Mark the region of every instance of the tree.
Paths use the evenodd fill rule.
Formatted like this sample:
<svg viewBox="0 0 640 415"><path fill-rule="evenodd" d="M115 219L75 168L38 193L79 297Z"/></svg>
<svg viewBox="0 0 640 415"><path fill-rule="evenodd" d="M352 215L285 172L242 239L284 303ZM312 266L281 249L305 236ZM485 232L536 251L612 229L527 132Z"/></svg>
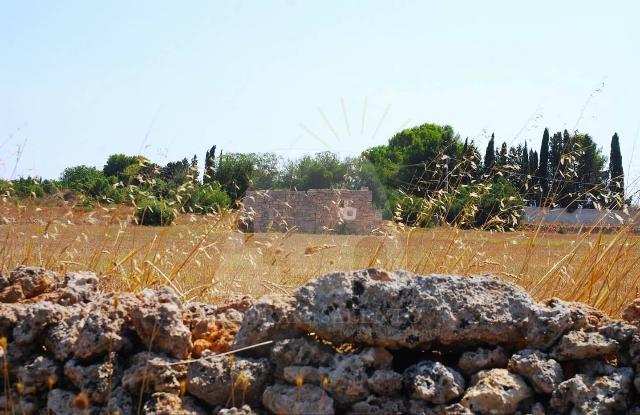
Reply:
<svg viewBox="0 0 640 415"><path fill-rule="evenodd" d="M70 167L65 169L61 176L60 182L63 188L73 190L88 196L97 197L108 197L112 187L102 171L98 170L97 168L84 165Z"/></svg>
<svg viewBox="0 0 640 415"><path fill-rule="evenodd" d="M256 162L253 154L230 153L223 156L221 155L217 166L215 170L214 180L218 182L227 193L231 196L233 200L240 200L251 184L253 176L256 170Z"/></svg>
<svg viewBox="0 0 640 415"><path fill-rule="evenodd" d="M453 171L463 156L463 144L458 134L456 134L451 126L426 123L397 133L389 140L388 145L375 147L364 152L363 156L373 164L379 172L382 182L389 187L395 187L411 194L425 196L444 187L444 180L446 173L443 160L448 160L449 171Z"/></svg>
<svg viewBox="0 0 640 415"><path fill-rule="evenodd" d="M589 134L578 134L576 138L577 156L577 191L580 202L584 207L593 208L593 203L602 201L604 198L604 192L605 188L604 183L606 174L604 170L606 159Z"/></svg>
<svg viewBox="0 0 640 415"><path fill-rule="evenodd" d="M494 165L496 160L495 153L495 140L494 133L492 133L491 137L487 146L485 153L484 162L484 166L486 170L490 170L492 169Z"/></svg>
<svg viewBox="0 0 640 415"><path fill-rule="evenodd" d="M550 136L548 128L545 128L543 135L540 152L540 155L538 169L536 174L538 177L539 182L541 191L541 196L540 201L542 206L543 201L548 198L549 189L550 169L549 171L550 161L549 146Z"/></svg>
<svg viewBox="0 0 640 415"><path fill-rule="evenodd" d="M169 162L165 167L161 168L160 175L163 180L175 186L181 185L185 183L189 180L189 176L191 171L191 166L188 160L185 157L183 160L174 162Z"/></svg>
<svg viewBox="0 0 640 415"><path fill-rule="evenodd" d="M619 209L624 206L625 195L624 190L624 172L618 134L614 133L611 142L609 168L609 188L612 200L610 205L614 208Z"/></svg>
<svg viewBox="0 0 640 415"><path fill-rule="evenodd" d="M505 167L508 163L508 148L506 142L503 142L499 151L500 152L496 152L496 163L501 167Z"/></svg>
<svg viewBox="0 0 640 415"><path fill-rule="evenodd" d="M538 154L537 151L531 150L529 152L529 171L531 175L537 175L538 170L539 166Z"/></svg>
<svg viewBox="0 0 640 415"><path fill-rule="evenodd" d="M131 165L139 163L141 156L130 156L123 154L111 154L103 168L103 172L106 177L115 177L119 180L123 180L123 174L127 168Z"/></svg>
<svg viewBox="0 0 640 415"><path fill-rule="evenodd" d="M206 150L205 161L203 179L203 184L208 184L212 183L215 179L215 169L216 171L215 161L216 145L213 145L210 150ZM222 154L219 156L222 157Z"/></svg>
<svg viewBox="0 0 640 415"><path fill-rule="evenodd" d="M194 183L199 181L198 180L199 172L197 155L194 154L193 158L191 159L190 168L190 175L192 176L192 180Z"/></svg>

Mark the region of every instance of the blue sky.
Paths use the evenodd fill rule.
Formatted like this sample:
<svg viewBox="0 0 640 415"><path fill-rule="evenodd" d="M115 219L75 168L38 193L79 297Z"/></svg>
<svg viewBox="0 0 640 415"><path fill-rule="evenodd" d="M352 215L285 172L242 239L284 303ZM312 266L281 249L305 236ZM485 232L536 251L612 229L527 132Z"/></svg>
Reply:
<svg viewBox="0 0 640 415"><path fill-rule="evenodd" d="M640 80L640 1L538 1L534 2L490 1L393 2L383 1L134 1L0 1L0 178L26 174L57 178L64 167L80 164L102 166L110 153L141 153L161 164L197 154L201 160L212 143L226 151L273 151L287 157L328 149L348 156L383 142L401 128L426 122L449 123L464 137L474 138L483 151L491 131L499 142L524 142L538 148L544 127L590 132L608 155L611 134L620 134L628 183L640 177Z"/></svg>

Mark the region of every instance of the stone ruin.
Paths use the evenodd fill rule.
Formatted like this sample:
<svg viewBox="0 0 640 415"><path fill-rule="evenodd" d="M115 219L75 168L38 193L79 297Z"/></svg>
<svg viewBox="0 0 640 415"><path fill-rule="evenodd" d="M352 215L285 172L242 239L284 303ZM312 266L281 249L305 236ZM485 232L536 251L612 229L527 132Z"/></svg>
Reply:
<svg viewBox="0 0 640 415"><path fill-rule="evenodd" d="M269 295L260 299L236 298L218 306L196 302L182 304L180 295L165 286L134 293L106 293L98 291L98 278L90 273L69 273L62 277L45 269L21 267L0 280L0 360L3 370L0 406L6 414L179 414L186 415L317 414L388 415L483 414L640 414L640 300L633 302L623 313L624 320L614 320L588 305L552 299L537 303L522 289L493 277L419 276L409 273L372 270L324 275L289 295Z"/></svg>
<svg viewBox="0 0 640 415"><path fill-rule="evenodd" d="M295 228L299 231L307 233L334 233L369 234L382 226L382 217L380 213L373 210L372 201L372 192L365 187L361 190L352 190L314 189L306 191L247 191L243 201L243 212L241 222L242 228L249 232L286 231Z"/></svg>

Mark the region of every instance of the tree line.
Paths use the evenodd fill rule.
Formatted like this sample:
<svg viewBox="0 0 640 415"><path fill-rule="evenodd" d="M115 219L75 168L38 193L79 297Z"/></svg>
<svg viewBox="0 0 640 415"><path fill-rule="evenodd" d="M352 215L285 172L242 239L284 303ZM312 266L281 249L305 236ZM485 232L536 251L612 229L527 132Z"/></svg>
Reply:
<svg viewBox="0 0 640 415"><path fill-rule="evenodd" d="M84 204L105 203L139 204L149 199L168 202L177 211L204 213L227 207L240 200L247 189L291 189L336 188L357 189L368 187L372 192L375 207L382 210L385 216L409 222L430 222L434 219L460 223L462 217L468 226L481 226L496 217L501 221L510 222L524 204L568 209L600 207L619 209L625 205L624 174L618 134L613 135L608 159L589 134L565 131L552 134L544 129L540 150L529 148L527 143L510 146L505 142L497 146L493 133L482 156L474 140L463 139L448 125L424 124L397 132L386 144L367 149L360 156L343 158L331 152L323 152L289 160L272 153L223 153L214 145L205 151L202 178L197 155L160 165L140 155L112 154L101 169L84 165L66 168L57 181L29 177L0 182L0 191L7 196L36 199L58 197Z"/></svg>

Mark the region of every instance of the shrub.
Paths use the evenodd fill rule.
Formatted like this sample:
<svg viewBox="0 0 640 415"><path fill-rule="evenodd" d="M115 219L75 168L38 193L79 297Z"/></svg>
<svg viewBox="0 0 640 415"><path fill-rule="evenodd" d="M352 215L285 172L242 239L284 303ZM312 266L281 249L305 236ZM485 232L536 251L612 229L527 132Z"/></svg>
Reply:
<svg viewBox="0 0 640 415"><path fill-rule="evenodd" d="M478 203L474 221L475 226L487 229L497 229L502 230L511 229L517 227L524 211L524 203L516 188L506 178L499 178L496 182L486 187L486 189L480 196Z"/></svg>
<svg viewBox="0 0 640 415"><path fill-rule="evenodd" d="M136 207L136 215L137 223L141 225L158 226L166 226L171 224L176 219L177 215L175 208L174 208L164 201L155 199L145 199Z"/></svg>
<svg viewBox="0 0 640 415"><path fill-rule="evenodd" d="M218 185L204 185L195 188L190 198L187 203L187 207L194 212L199 213L210 213L217 212L229 206L232 201L229 195Z"/></svg>

